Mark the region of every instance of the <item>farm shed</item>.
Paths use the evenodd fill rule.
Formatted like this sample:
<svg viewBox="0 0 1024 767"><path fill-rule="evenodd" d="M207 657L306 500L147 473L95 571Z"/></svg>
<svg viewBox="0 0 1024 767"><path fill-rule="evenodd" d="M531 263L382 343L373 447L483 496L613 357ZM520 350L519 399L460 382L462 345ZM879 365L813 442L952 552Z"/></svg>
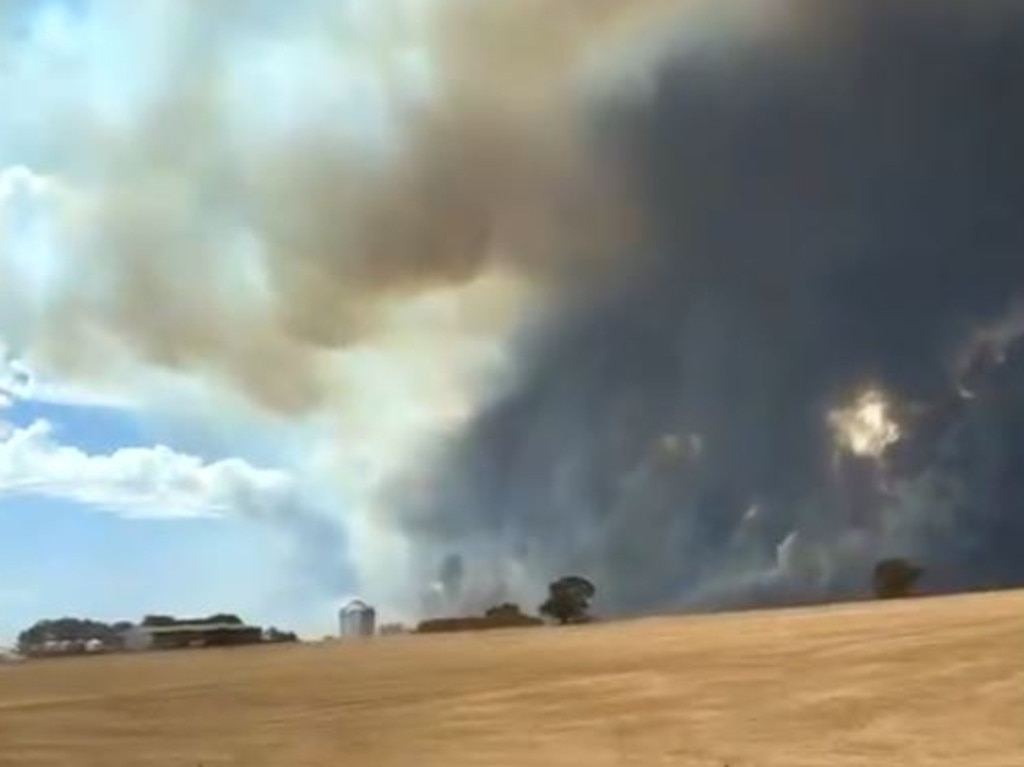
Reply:
<svg viewBox="0 0 1024 767"><path fill-rule="evenodd" d="M262 627L227 623L176 623L171 625L133 627L125 636L125 645L127 649L135 650L158 649L174 649L194 647L232 646L261 643L263 639Z"/></svg>

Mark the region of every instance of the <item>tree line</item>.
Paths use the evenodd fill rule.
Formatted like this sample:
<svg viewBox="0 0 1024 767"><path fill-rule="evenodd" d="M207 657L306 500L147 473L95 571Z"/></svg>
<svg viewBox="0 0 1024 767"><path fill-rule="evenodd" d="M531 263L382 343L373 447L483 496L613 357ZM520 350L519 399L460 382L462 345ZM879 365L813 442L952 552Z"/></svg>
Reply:
<svg viewBox="0 0 1024 767"><path fill-rule="evenodd" d="M88 651L87 644L98 650L113 651L124 649L124 635L136 626L131 621L104 622L90 619L64 617L40 620L19 634L17 642L20 652L31 653L57 645L57 651L67 653ZM537 608L541 615L561 625L582 624L593 620L590 610L597 591L595 585L588 578L570 574L549 583L547 598ZM877 599L890 599L911 596L925 569L908 559L896 557L881 560L875 566L872 575L872 590ZM235 614L219 613L208 617L182 619L167 615L146 615L138 625L144 628L172 627L178 625L244 625L244 621ZM296 633L271 627L264 631L264 641L275 643L299 641ZM487 610L487 618L507 614L521 614L518 605L506 603Z"/></svg>
<svg viewBox="0 0 1024 767"><path fill-rule="evenodd" d="M19 651L26 654L50 653L69 654L91 651L116 651L125 649L125 635L136 627L149 628L168 628L179 626L245 625L244 621L235 614L220 613L199 618L179 618L169 615L146 615L138 624L128 621L105 622L87 618L65 617L41 620L19 633L17 643ZM295 632L281 630L272 626L263 631L263 641L274 643L299 641Z"/></svg>
<svg viewBox="0 0 1024 767"><path fill-rule="evenodd" d="M540 614L563 625L591 622L590 605L596 594L594 583L583 577L574 575L563 577L549 584L547 598L539 607ZM924 573L924 568L907 558L893 557L877 562L872 572L871 586L874 596L879 599L905 598L913 595L915 587Z"/></svg>

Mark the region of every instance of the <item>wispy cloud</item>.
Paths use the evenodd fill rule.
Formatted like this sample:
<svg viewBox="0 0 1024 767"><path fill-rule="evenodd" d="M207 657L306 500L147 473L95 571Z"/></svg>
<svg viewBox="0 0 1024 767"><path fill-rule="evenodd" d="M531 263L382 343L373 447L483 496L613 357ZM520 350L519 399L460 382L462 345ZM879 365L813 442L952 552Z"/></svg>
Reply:
<svg viewBox="0 0 1024 767"><path fill-rule="evenodd" d="M78 448L60 443L51 424L42 419L24 428L9 427L0 431L0 496L33 495L75 501L97 509L135 518L179 518L236 515L272 520L291 514L298 505L294 479L286 472L255 467L244 460L234 458L212 462L162 446L121 448L108 454L89 454Z"/></svg>
<svg viewBox="0 0 1024 767"><path fill-rule="evenodd" d="M17 360L0 360L0 408L7 406L18 400L51 405L116 409L134 409L137 405L131 399L90 389L85 387L50 380L37 376L23 363Z"/></svg>

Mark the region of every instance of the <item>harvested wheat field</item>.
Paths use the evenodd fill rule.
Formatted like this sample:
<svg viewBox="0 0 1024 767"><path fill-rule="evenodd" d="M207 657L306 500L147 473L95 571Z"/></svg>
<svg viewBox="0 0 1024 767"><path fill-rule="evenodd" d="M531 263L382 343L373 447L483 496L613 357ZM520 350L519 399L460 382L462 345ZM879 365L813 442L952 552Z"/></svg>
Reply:
<svg viewBox="0 0 1024 767"><path fill-rule="evenodd" d="M307 765L422 767L676 765L799 767L806 765L1015 767L1024 763L1024 593L1003 593L693 618L663 618L571 629L531 629L485 634L386 638L367 643L178 652L33 663L0 668L0 765L8 765L301 767Z"/></svg>

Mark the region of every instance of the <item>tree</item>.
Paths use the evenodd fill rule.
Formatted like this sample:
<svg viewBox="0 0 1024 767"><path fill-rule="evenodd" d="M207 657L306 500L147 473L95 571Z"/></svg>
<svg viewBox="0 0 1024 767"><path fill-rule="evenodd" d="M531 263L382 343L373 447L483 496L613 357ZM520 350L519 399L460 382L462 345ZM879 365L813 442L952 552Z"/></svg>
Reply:
<svg viewBox="0 0 1024 767"><path fill-rule="evenodd" d="M519 605L511 602L507 602L487 609L484 615L488 618L509 617L517 617L523 615Z"/></svg>
<svg viewBox="0 0 1024 767"><path fill-rule="evenodd" d="M556 620L562 625L586 622L589 618L588 612L591 602L597 590L590 581L580 576L566 576L549 584L549 595L547 599L539 608L540 613Z"/></svg>
<svg viewBox="0 0 1024 767"><path fill-rule="evenodd" d="M298 637L294 632L282 631L273 626L264 631L264 641L270 643L277 643L298 642Z"/></svg>
<svg viewBox="0 0 1024 767"><path fill-rule="evenodd" d="M140 625L147 628L154 627L165 627L175 625L176 620L173 616L163 615L145 615Z"/></svg>
<svg viewBox="0 0 1024 767"><path fill-rule="evenodd" d="M876 563L873 574L873 586L876 597L880 599L888 599L905 597L910 595L914 586L923 573L923 569L904 558L889 558Z"/></svg>
<svg viewBox="0 0 1024 767"><path fill-rule="evenodd" d="M72 652L84 647L87 642L98 641L106 648L115 649L121 645L120 633L112 626L99 621L67 617L55 619L41 620L18 635L18 647L22 652L29 653L40 651L55 643L64 646L63 652Z"/></svg>
<svg viewBox="0 0 1024 767"><path fill-rule="evenodd" d="M203 622L212 624L244 625L244 621L238 616L234 614L218 613L219 614L212 615L203 620Z"/></svg>

